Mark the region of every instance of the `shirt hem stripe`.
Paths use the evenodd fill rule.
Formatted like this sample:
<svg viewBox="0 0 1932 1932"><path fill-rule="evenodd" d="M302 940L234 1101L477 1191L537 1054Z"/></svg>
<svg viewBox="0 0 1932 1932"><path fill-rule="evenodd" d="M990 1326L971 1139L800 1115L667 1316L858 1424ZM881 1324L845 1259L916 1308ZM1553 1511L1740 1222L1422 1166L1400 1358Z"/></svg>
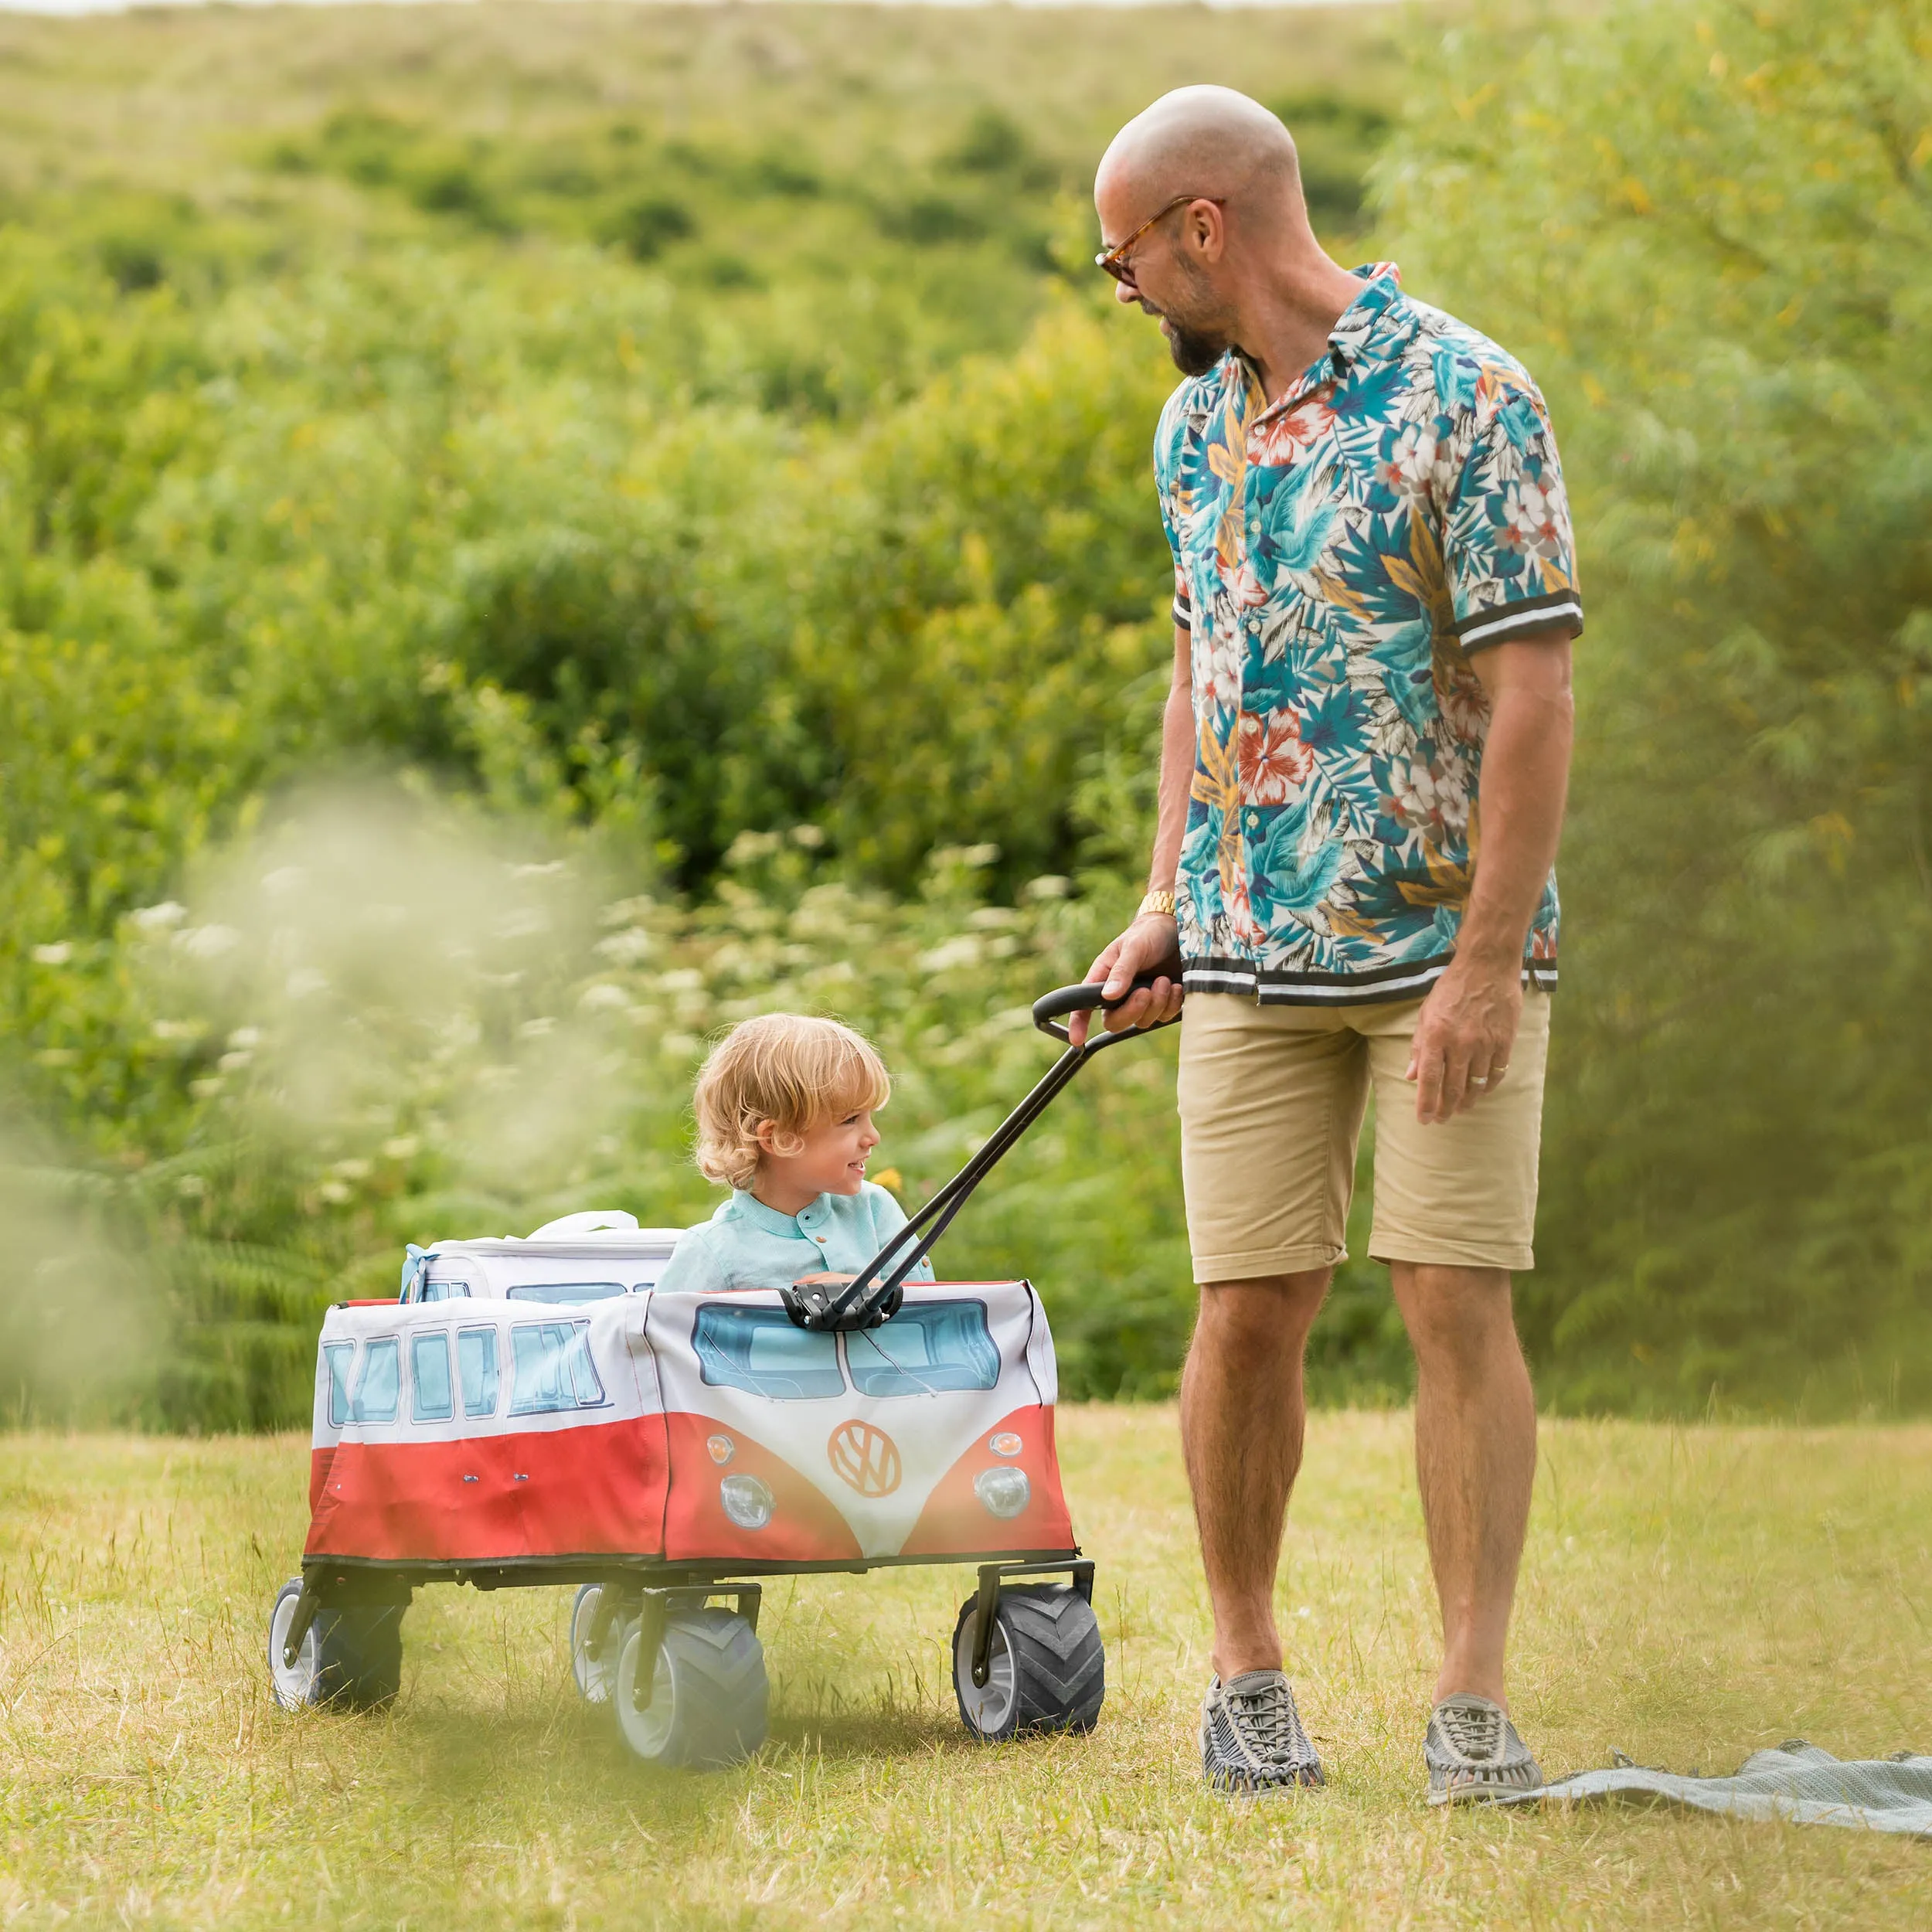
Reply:
<svg viewBox="0 0 1932 1932"><path fill-rule="evenodd" d="M1584 624L1581 598L1573 591L1563 591L1490 608L1475 614L1451 627L1451 634L1458 637L1466 649L1482 642L1497 639L1511 631L1566 621L1573 625L1573 635L1580 632Z"/></svg>
<svg viewBox="0 0 1932 1932"><path fill-rule="evenodd" d="M1439 979L1454 960L1451 954L1437 959L1358 975L1299 973L1257 967L1250 963L1219 957L1183 961L1183 989L1189 992L1235 994L1255 998L1259 1003L1342 1005L1386 1003L1418 998ZM1546 992L1554 988L1558 980L1556 961L1552 958L1524 961L1522 983Z"/></svg>

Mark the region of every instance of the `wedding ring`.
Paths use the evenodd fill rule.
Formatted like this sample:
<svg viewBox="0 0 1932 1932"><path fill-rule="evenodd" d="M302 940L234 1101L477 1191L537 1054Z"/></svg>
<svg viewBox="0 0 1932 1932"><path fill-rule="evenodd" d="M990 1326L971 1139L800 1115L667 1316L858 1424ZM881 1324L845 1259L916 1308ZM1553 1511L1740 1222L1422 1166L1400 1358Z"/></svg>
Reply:
<svg viewBox="0 0 1932 1932"><path fill-rule="evenodd" d="M1479 1087L1485 1087L1489 1083L1487 1077L1472 1077L1469 1079L1469 1084Z"/></svg>

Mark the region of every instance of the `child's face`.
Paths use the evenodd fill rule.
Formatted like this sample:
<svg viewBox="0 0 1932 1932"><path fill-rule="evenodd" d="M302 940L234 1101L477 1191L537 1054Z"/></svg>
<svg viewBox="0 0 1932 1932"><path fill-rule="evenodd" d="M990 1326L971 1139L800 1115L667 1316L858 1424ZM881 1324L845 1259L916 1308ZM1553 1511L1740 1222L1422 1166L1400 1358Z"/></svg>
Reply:
<svg viewBox="0 0 1932 1932"><path fill-rule="evenodd" d="M761 1177L781 1183L786 1192L815 1198L823 1192L854 1196L863 1184L866 1158L879 1139L869 1107L842 1117L817 1121L794 1141L781 1142L769 1127L760 1131ZM780 1151L781 1144L791 1151Z"/></svg>

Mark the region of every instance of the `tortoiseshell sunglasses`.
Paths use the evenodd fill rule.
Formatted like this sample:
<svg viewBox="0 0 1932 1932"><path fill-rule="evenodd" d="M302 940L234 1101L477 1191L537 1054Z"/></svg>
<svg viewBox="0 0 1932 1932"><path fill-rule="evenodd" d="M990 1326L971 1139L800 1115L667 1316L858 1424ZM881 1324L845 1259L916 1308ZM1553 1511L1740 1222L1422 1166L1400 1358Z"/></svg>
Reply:
<svg viewBox="0 0 1932 1932"><path fill-rule="evenodd" d="M1128 252L1139 239L1175 210L1196 200L1207 200L1217 207L1226 206L1226 199L1185 193L1172 200L1114 248L1100 252L1094 256L1095 264L1118 282L1133 286L1132 271L1126 260Z"/></svg>

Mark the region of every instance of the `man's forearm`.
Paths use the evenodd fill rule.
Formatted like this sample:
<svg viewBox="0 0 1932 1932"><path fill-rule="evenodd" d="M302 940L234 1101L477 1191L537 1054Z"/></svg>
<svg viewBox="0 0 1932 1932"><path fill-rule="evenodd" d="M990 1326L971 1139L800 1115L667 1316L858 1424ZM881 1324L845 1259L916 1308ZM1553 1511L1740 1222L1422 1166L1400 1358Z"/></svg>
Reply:
<svg viewBox="0 0 1932 1932"><path fill-rule="evenodd" d="M1166 891L1174 888L1185 829L1196 753L1188 633L1176 628L1176 667L1164 711L1156 829L1149 869L1149 889Z"/></svg>
<svg viewBox="0 0 1932 1932"><path fill-rule="evenodd" d="M1547 631L1475 653L1471 660L1490 702L1490 719L1470 833L1474 876L1453 963L1424 1001L1413 1039L1408 1077L1417 1083L1417 1118L1425 1125L1441 1123L1467 1110L1505 1077L1522 1012L1521 972L1525 940L1556 853L1565 802L1573 724L1568 634Z"/></svg>
<svg viewBox="0 0 1932 1932"><path fill-rule="evenodd" d="M1566 682L1560 688L1511 682L1495 691L1480 783L1475 876L1458 947L1458 955L1473 965L1513 969L1521 961L1526 937L1556 855L1564 809L1573 730L1573 709Z"/></svg>
<svg viewBox="0 0 1932 1932"><path fill-rule="evenodd" d="M1104 981L1117 1003L1105 1022L1110 1030L1162 1024L1179 1015L1182 998L1177 954L1178 920L1151 912L1137 915L1127 928L1097 957L1087 977ZM1174 675L1164 713L1155 831L1149 869L1150 890L1168 892L1175 888L1195 765L1195 734L1191 687L1191 647L1188 631L1176 627ZM1082 1012L1071 1017L1068 1035L1076 1046L1085 1043L1090 1016ZM1153 976L1151 985L1129 993L1131 981L1143 973Z"/></svg>

